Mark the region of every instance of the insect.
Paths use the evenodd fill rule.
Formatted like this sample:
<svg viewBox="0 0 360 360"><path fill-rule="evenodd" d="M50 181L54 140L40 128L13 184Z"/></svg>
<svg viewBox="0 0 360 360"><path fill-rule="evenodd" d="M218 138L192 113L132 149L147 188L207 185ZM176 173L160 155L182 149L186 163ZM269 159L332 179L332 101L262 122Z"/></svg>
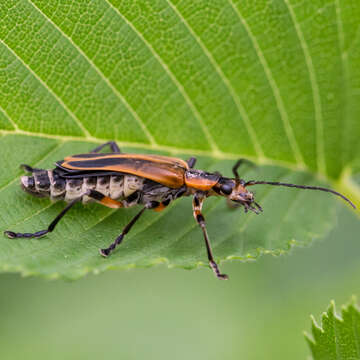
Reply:
<svg viewBox="0 0 360 360"><path fill-rule="evenodd" d="M218 173L211 173L195 169L196 158L192 157L186 161L178 158L156 155L125 154L121 152L116 143L111 141L97 147L89 153L71 156L57 162L55 169L49 170L37 169L27 165L21 165L31 176L21 176L21 186L26 192L38 197L49 197L53 200L64 200L69 203L56 217L46 229L31 233L16 233L12 231L5 231L5 235L11 238L39 238L54 230L59 221L72 208L74 204L81 201L85 203L94 201L111 208L126 208L141 204L141 209L123 229L121 233L109 247L100 250L100 254L104 257L108 257L123 240L125 236L146 210L163 211L172 201L185 196L192 196L193 215L201 229L205 242L209 264L218 279L228 279L227 275L221 273L217 264L214 259L202 211L203 201L210 196L222 196L236 206L243 206L245 211L251 211L257 214L263 211L261 207L255 200L253 193L248 191L247 187L260 184L324 191L337 195L346 201L355 209L354 204L343 195L330 189L314 186L308 186L277 182L259 181L252 180L245 182L238 174L239 167L248 160L241 159L232 167L234 178L227 178ZM99 153L106 145L111 149L111 153Z"/></svg>

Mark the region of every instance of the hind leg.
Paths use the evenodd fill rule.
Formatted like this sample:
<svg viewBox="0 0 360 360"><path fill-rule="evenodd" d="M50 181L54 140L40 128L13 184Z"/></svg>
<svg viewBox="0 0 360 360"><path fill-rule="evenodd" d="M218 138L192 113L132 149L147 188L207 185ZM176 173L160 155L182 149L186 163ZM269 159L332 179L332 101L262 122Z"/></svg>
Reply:
<svg viewBox="0 0 360 360"><path fill-rule="evenodd" d="M117 209L123 207L123 204L119 201L114 200L106 196L95 190L90 190L85 193L72 201L62 210L50 224L47 229L41 230L34 233L18 233L11 231L5 231L4 233L7 237L12 238L38 238L43 236L48 233L53 231L58 223L68 211L72 208L74 204L82 200L83 196L88 196L103 205L108 207Z"/></svg>

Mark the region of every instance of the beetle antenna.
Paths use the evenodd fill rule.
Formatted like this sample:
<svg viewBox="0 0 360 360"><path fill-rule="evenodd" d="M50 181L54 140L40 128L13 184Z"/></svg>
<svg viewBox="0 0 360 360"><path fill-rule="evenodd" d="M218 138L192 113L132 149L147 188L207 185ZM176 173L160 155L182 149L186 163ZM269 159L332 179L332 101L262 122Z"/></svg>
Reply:
<svg viewBox="0 0 360 360"><path fill-rule="evenodd" d="M303 189L318 190L326 192L329 192L340 197L347 202L356 210L356 206L346 197L340 193L330 189L322 187L312 186L308 186L285 183L277 182L257 181L252 180L245 183L245 186L249 186L259 184L265 184L277 186L293 187Z"/></svg>

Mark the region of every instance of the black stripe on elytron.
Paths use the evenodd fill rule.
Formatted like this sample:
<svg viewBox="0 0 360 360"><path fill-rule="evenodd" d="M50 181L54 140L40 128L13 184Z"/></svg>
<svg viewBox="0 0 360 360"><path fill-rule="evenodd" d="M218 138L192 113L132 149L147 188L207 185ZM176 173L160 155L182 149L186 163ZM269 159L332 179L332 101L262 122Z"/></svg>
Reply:
<svg viewBox="0 0 360 360"><path fill-rule="evenodd" d="M117 155L117 153L84 153L86 154L81 154L71 155L71 158L88 158L86 159L98 158L104 156L104 157L107 156L111 155L112 156ZM123 152L122 154L124 154Z"/></svg>
<svg viewBox="0 0 360 360"><path fill-rule="evenodd" d="M74 173L65 173L61 175L62 177L67 179L76 178L98 177L107 176L118 176L122 174L127 174L125 173L110 171L106 171L100 172L102 171L95 171L93 172L90 170L87 171L78 172L80 171L78 171Z"/></svg>
<svg viewBox="0 0 360 360"><path fill-rule="evenodd" d="M153 162L145 160L139 159L113 157L104 158L86 160L80 161L68 161L67 164L72 167L74 167L80 170L83 168L93 168L99 170L104 167L109 166L123 165L140 166L145 163L149 163L154 164Z"/></svg>

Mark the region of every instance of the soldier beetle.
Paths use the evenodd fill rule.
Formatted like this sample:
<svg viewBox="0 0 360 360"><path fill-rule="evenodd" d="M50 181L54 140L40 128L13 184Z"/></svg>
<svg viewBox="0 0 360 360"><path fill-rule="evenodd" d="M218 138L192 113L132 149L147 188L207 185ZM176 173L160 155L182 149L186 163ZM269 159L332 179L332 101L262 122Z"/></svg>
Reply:
<svg viewBox="0 0 360 360"><path fill-rule="evenodd" d="M251 211L257 214L263 211L261 207L255 200L253 193L248 191L247 187L262 184L323 191L331 193L340 197L355 208L354 204L342 194L325 187L299 185L279 182L261 181L246 181L240 178L237 170L243 162L248 160L240 159L232 168L234 178L225 177L218 173L210 173L205 171L194 169L196 158L192 157L186 161L178 158L156 155L142 154L128 154L122 153L116 143L112 141L99 146L89 153L71 156L57 162L55 169L49 170L37 169L27 165L21 165L31 176L21 176L21 186L26 192L39 197L49 197L53 200L64 200L69 203L51 223L47 229L32 233L16 233L12 231L5 231L5 235L11 238L37 238L53 231L60 220L71 208L76 203L94 201L111 208L126 208L141 204L141 209L124 228L122 232L109 247L100 250L100 254L105 257L109 256L120 243L136 222L147 209L162 211L168 206L170 202L184 196L192 196L193 215L202 231L206 246L209 264L218 279L228 279L227 275L221 273L217 264L214 259L202 211L203 201L210 196L224 196L229 202L239 206L243 206L245 211ZM106 146L110 147L112 153L98 153Z"/></svg>

